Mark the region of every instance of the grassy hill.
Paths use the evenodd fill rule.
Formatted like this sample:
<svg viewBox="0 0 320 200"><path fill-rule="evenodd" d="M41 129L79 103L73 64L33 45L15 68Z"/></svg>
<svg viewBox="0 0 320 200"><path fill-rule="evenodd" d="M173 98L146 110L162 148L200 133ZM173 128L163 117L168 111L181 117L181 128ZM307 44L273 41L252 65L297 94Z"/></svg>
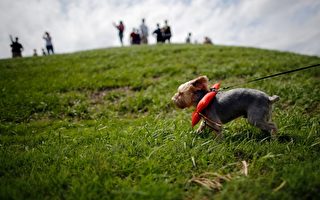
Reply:
<svg viewBox="0 0 320 200"><path fill-rule="evenodd" d="M210 133L198 136L190 126L192 109L179 110L172 105L171 98L179 85L200 75L207 75L212 84L221 79L223 87L251 79L320 62L320 58L282 52L249 48L218 46L188 45L160 45L105 49L44 57L0 60L0 199L214 199L320 199L320 127L319 123L320 93L319 83L320 69L315 68L251 84L244 86L262 90L271 95L276 94L282 98L274 106L273 119L278 125L279 131L277 139L273 140L250 125L243 119L238 119L229 123L224 126L224 139L218 140ZM246 162L248 166L248 176L242 173Z"/></svg>

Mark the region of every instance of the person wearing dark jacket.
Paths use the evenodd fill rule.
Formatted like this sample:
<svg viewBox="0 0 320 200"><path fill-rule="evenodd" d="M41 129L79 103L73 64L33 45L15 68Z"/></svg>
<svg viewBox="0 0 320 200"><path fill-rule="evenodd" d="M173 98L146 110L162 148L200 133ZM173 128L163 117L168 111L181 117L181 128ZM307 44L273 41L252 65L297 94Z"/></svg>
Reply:
<svg viewBox="0 0 320 200"><path fill-rule="evenodd" d="M163 42L166 42L167 39L170 44L170 40L172 35L170 25L169 27L168 22L169 21L165 20L165 26L163 28Z"/></svg>
<svg viewBox="0 0 320 200"><path fill-rule="evenodd" d="M162 43L163 42L162 29L161 31L160 26L161 25L157 24L157 29L153 32L154 36L155 34L156 36L157 43Z"/></svg>
<svg viewBox="0 0 320 200"><path fill-rule="evenodd" d="M11 42L12 42L10 46L11 46L12 52L12 56L13 58L22 57L23 46L20 44L18 40L20 39L18 37L14 38L17 40L15 41L13 41L11 34L10 36Z"/></svg>

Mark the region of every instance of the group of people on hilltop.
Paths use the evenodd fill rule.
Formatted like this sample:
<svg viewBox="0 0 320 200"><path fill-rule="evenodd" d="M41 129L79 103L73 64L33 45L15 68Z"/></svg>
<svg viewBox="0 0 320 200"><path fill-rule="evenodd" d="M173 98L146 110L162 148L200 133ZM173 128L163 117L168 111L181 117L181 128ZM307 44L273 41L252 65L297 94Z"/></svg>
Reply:
<svg viewBox="0 0 320 200"><path fill-rule="evenodd" d="M22 52L24 49L21 43L19 43L19 39L17 36L15 39L15 41L14 41L12 36L10 35L11 44L10 44L12 55L13 58L22 57ZM47 51L46 53L42 47L42 55L47 55L54 54L54 50L52 42L52 39L49 33L47 32L45 32L43 36L44 41L45 39L45 44ZM33 52L33 56L38 56L38 54L36 49L34 49Z"/></svg>
<svg viewBox="0 0 320 200"><path fill-rule="evenodd" d="M142 19L142 22L138 29L134 28L130 34L130 41L131 45L148 44L149 30L145 23L145 19ZM164 21L164 25L161 29L159 22L156 28L152 33L156 38L156 43L165 43L167 40L170 44L172 35L171 28L168 24L167 20ZM15 42L10 34L11 43L10 46L11 46L12 56L14 58L18 57L22 57L22 52L24 49L21 43L19 43L19 37L15 37ZM49 32L44 32L43 39L45 40L45 44L47 52L42 48L42 55L47 55L54 54L54 50L52 41L52 37L50 36ZM114 23L113 24L118 30L119 37L121 45L123 46L123 40L125 27L123 21L120 21L118 25ZM213 44L209 37L205 37L203 44ZM186 43L191 43L191 33L189 33L186 39ZM38 56L37 50L35 48L34 51L33 56Z"/></svg>
<svg viewBox="0 0 320 200"><path fill-rule="evenodd" d="M139 28L140 29L134 28L133 29L129 36L130 38L130 43L131 45L148 44L149 29L146 25L145 23L145 19L142 19L142 22ZM156 37L156 39L157 43L165 43L167 40L170 44L171 35L172 37L171 29L169 25L167 20L165 20L165 26L161 28L159 24L157 24L157 29L152 32ZM123 46L123 40L125 27L123 23L123 21L120 21L118 25L114 23L113 24L117 29L121 45Z"/></svg>
<svg viewBox="0 0 320 200"><path fill-rule="evenodd" d="M142 22L139 28L133 28L133 29L129 36L131 45L148 44L149 29L148 28L145 23L145 19L142 19ZM159 22L157 25L156 23L156 28L152 33L156 38L156 42L159 43L165 43L167 40L170 44L172 35L171 28L168 24L168 23L167 19L163 22L165 23L163 27L161 28ZM118 29L120 42L123 47L123 40L125 27L123 21L120 21L118 25L114 23L112 24ZM213 44L210 38L206 36L204 39L203 44ZM188 33L188 35L186 39L186 43L190 44L191 43L191 33ZM194 42L197 43L197 41Z"/></svg>

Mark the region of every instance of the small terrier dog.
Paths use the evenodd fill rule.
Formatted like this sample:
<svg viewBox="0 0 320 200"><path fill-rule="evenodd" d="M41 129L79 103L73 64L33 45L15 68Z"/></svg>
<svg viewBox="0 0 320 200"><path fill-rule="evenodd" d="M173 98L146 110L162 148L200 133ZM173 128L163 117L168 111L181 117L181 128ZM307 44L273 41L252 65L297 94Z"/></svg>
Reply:
<svg viewBox="0 0 320 200"><path fill-rule="evenodd" d="M263 92L258 90L241 88L238 88L223 92L218 92L212 101L201 113L203 120L196 133L202 133L206 126L210 127L212 129L219 135L221 135L222 125L240 116L247 118L248 122L262 130L267 132L274 136L277 131L276 125L271 120L272 104L280 99L277 95L269 96ZM182 109L193 106L196 107L200 100L210 91L208 87L208 79L206 76L202 76L187 82L179 86L178 91L172 98L172 99L176 106Z"/></svg>

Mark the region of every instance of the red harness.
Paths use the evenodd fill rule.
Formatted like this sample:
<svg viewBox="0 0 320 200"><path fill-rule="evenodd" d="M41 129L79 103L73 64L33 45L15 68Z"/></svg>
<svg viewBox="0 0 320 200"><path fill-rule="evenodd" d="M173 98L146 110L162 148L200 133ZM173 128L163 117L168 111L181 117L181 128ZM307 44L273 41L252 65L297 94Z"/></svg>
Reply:
<svg viewBox="0 0 320 200"><path fill-rule="evenodd" d="M201 112L206 108L216 95L217 94L220 87L220 82L215 84L210 88L211 91L206 94L199 102L195 110L192 114L192 127L193 127L200 121L201 117Z"/></svg>

